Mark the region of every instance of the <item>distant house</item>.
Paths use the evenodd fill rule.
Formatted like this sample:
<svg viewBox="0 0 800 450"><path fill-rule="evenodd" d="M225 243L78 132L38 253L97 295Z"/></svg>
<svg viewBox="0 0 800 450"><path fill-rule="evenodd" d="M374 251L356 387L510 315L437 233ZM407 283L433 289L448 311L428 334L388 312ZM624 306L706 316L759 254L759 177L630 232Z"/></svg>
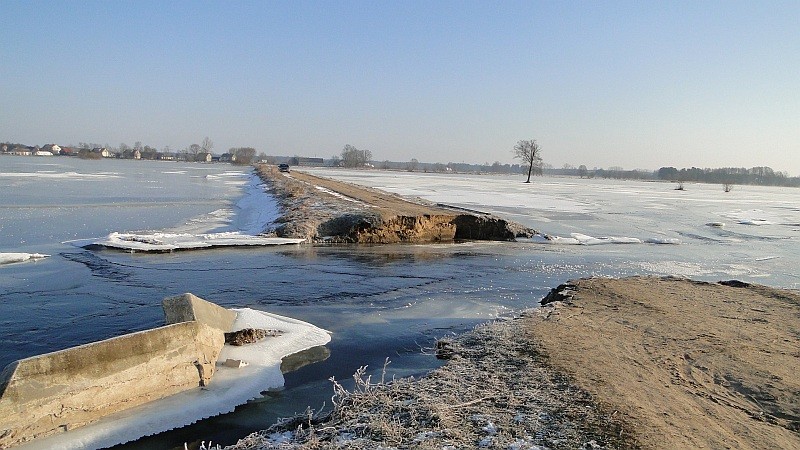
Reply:
<svg viewBox="0 0 800 450"><path fill-rule="evenodd" d="M98 149L97 147L92 149L92 152L95 153L99 154L100 156L104 158L108 158L113 156L111 152L106 148L105 147L99 148Z"/></svg>
<svg viewBox="0 0 800 450"><path fill-rule="evenodd" d="M210 162L212 161L212 157L211 153L203 152L205 153L198 153L195 157L195 161L200 162Z"/></svg>
<svg viewBox="0 0 800 450"><path fill-rule="evenodd" d="M221 155L219 161L222 162L231 162L235 161L235 159L234 154L230 153L225 153Z"/></svg>
<svg viewBox="0 0 800 450"><path fill-rule="evenodd" d="M324 164L323 158L311 157L293 157L288 159L289 164L297 166L323 166Z"/></svg>
<svg viewBox="0 0 800 450"><path fill-rule="evenodd" d="M55 144L48 144L44 146L43 146L41 150L46 151L51 153L51 155L57 155L61 154L62 148L59 146Z"/></svg>
<svg viewBox="0 0 800 450"><path fill-rule="evenodd" d="M53 153L49 151L43 150L39 150L34 153L35 156L53 156Z"/></svg>
<svg viewBox="0 0 800 450"><path fill-rule="evenodd" d="M174 154L165 152L166 153L160 153L156 159L170 161L174 161L176 158Z"/></svg>
<svg viewBox="0 0 800 450"><path fill-rule="evenodd" d="M133 152L133 159L138 160L142 159L141 158L141 151L137 149L136 148Z"/></svg>
<svg viewBox="0 0 800 450"><path fill-rule="evenodd" d="M71 147L62 147L60 153L61 155L74 156L78 154L77 150Z"/></svg>

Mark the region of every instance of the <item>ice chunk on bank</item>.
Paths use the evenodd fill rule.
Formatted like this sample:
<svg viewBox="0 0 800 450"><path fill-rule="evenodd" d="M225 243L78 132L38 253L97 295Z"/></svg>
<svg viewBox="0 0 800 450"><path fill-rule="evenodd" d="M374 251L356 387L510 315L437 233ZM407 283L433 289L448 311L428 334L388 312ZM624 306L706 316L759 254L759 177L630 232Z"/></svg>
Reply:
<svg viewBox="0 0 800 450"><path fill-rule="evenodd" d="M284 357L318 346L327 344L330 340L330 333L309 323L276 314L244 308L235 310L237 317L232 329L239 330L246 328L271 329L281 330L283 334L239 347L225 346L219 356L215 374L208 386L181 393L112 415L98 422L57 435L45 438L17 447L24 450L35 449L92 449L108 447L184 426L205 418L233 411L235 407L261 395L263 391L283 386L284 380L279 366ZM229 359L237 359L247 362L246 366L236 368L226 367L223 362Z"/></svg>
<svg viewBox="0 0 800 450"><path fill-rule="evenodd" d="M45 258L50 256L50 255L35 253L18 253L12 252L6 253L0 252L0 265L7 264L22 262L41 259Z"/></svg>

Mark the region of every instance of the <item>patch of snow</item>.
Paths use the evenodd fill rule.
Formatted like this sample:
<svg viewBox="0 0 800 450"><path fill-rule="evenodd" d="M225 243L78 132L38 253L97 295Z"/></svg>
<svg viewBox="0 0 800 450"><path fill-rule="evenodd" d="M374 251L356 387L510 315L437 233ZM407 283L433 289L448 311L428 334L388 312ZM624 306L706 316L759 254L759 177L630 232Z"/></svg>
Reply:
<svg viewBox="0 0 800 450"><path fill-rule="evenodd" d="M359 200L353 198L320 186L315 186L316 189L320 191L338 198L343 200L348 201L364 206L369 207L374 207L371 205L369 205Z"/></svg>
<svg viewBox="0 0 800 450"><path fill-rule="evenodd" d="M244 188L244 194L235 204L235 213L233 216L233 231L238 231L247 234L256 235L261 233L271 225L278 219L280 214L277 200L271 195L267 193L264 185L260 178L254 174L250 174Z"/></svg>
<svg viewBox="0 0 800 450"><path fill-rule="evenodd" d="M225 367L220 361L209 386L184 392L109 416L98 422L57 435L37 440L17 448L22 450L58 448L63 449L94 449L108 447L190 424L201 419L233 411L236 406L261 396L261 392L283 386L284 380L280 368L281 360L285 357L313 347L327 344L330 340L330 333L306 322L266 312L246 308L232 310L238 313L232 330L248 328L280 329L284 334L239 347L225 345L217 361L229 359L239 359L249 362L248 366L236 369ZM290 435L274 437L289 439Z"/></svg>
<svg viewBox="0 0 800 450"><path fill-rule="evenodd" d="M290 431L286 431L281 433L273 433L267 436L267 441L268 443L276 445L290 443L294 438L294 433Z"/></svg>

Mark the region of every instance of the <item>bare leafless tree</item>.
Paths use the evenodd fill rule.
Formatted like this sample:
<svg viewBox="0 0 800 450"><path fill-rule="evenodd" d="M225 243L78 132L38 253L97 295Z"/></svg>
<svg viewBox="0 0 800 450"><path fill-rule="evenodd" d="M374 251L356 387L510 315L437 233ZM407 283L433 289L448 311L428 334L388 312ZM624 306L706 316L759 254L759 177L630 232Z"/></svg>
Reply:
<svg viewBox="0 0 800 450"><path fill-rule="evenodd" d="M541 152L540 145L533 139L531 140L522 140L518 141L514 148L514 157L521 160L528 165L528 171L526 183L530 183L530 178L535 168L537 173L541 173L542 163Z"/></svg>
<svg viewBox="0 0 800 450"><path fill-rule="evenodd" d="M213 149L214 145L213 141L212 141L206 136L203 140L201 144L201 149L203 153L211 153Z"/></svg>
<svg viewBox="0 0 800 450"><path fill-rule="evenodd" d="M364 167L372 158L372 154L370 150L360 150L351 145L347 144L344 147L341 153L341 162L344 167Z"/></svg>

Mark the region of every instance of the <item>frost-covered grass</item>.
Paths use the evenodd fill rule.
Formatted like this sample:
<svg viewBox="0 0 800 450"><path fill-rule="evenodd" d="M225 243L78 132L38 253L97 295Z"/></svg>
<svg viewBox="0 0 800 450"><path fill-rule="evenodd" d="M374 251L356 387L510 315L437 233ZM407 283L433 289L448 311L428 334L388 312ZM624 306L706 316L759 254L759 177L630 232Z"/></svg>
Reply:
<svg viewBox="0 0 800 450"><path fill-rule="evenodd" d="M355 388L349 392L334 380L333 411L323 416L310 411L285 420L264 431L250 435L228 450L339 448L362 449L391 448L447 449L466 448L543 449L606 448L633 448L637 445L624 434L620 424L607 411L595 404L589 394L572 385L566 377L547 367L545 357L538 353L534 342L527 338L519 319L481 326L462 336L439 343L439 354L449 358L449 363L421 379L372 380L363 368L354 375Z"/></svg>

